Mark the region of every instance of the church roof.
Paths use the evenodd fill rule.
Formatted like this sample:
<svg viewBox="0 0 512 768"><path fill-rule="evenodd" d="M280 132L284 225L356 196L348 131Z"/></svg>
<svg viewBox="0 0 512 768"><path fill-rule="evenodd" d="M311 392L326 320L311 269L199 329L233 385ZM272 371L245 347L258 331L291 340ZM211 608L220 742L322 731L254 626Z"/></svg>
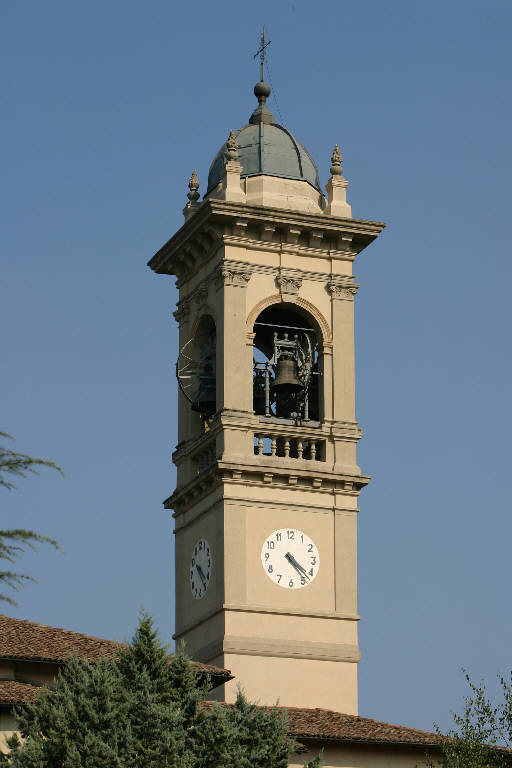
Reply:
<svg viewBox="0 0 512 768"><path fill-rule="evenodd" d="M288 714L288 732L294 739L327 742L347 743L354 742L379 745L430 746L436 746L436 738L434 734L421 730L395 725L366 718L323 709L289 708L279 707ZM0 704L7 706L14 706L33 702L41 687L36 685L4 680L0 682ZM206 707L211 707L212 702L205 702Z"/></svg>
<svg viewBox="0 0 512 768"><path fill-rule="evenodd" d="M110 659L124 644L119 642L95 637L72 631L14 618L0 614L0 660L30 661L62 664L74 654L94 662L103 657ZM210 675L214 684L217 685L231 679L230 671L193 661L194 666L202 673Z"/></svg>
<svg viewBox="0 0 512 768"><path fill-rule="evenodd" d="M317 741L354 742L361 742L373 744L386 744L395 745L400 744L412 746L436 746L435 734L425 731L398 725L391 724L359 716L341 713L325 709L310 709L291 707L287 709L289 724L289 733L298 739L309 739Z"/></svg>
<svg viewBox="0 0 512 768"><path fill-rule="evenodd" d="M254 91L259 101L259 105L250 116L249 123L235 132L238 144L238 160L242 166L241 178L258 175L266 175L306 181L321 192L318 170L310 154L291 132L281 125L277 124L272 113L265 104L266 99L270 92L270 87L262 81L256 84ZM225 162L226 144L224 144L217 153L209 169L207 195L220 181Z"/></svg>

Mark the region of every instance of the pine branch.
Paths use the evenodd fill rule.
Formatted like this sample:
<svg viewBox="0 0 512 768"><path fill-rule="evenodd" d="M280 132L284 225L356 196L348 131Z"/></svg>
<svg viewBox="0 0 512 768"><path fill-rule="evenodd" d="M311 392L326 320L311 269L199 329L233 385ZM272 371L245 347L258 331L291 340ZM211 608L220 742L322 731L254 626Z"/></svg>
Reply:
<svg viewBox="0 0 512 768"><path fill-rule="evenodd" d="M22 557L25 545L36 551L35 543L47 543L53 546L56 550L63 551L58 543L52 538L22 529L13 529L9 530L0 530L0 560L3 559L12 564ZM3 584L16 591L28 581L38 583L36 579L28 575L7 570L0 570L0 584ZM7 595L0 593L0 601L6 602L13 606L17 606L17 602Z"/></svg>
<svg viewBox="0 0 512 768"><path fill-rule="evenodd" d="M9 475L15 475L25 478L29 473L36 474L40 474L35 467L45 466L56 470L62 475L64 474L61 468L51 461L35 458L28 455L16 452L0 444L0 485L10 490L18 488L15 484L6 478ZM15 440L12 436L7 433L0 431L0 437Z"/></svg>

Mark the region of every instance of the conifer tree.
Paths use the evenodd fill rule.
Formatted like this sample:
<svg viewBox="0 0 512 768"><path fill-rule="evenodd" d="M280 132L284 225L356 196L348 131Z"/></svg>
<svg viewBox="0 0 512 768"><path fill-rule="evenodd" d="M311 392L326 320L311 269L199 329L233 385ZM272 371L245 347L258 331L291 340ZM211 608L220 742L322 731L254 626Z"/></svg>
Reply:
<svg viewBox="0 0 512 768"><path fill-rule="evenodd" d="M116 659L92 664L73 657L64 667L57 680L54 690L43 690L34 703L18 713L23 744L16 737L10 741L11 753L0 761L11 768L134 768L285 768L296 745L288 736L286 718L280 709L259 707L249 704L241 692L233 706L205 703L210 682L204 682L180 647L171 659L153 627L152 618L142 613L131 645L120 650Z"/></svg>
<svg viewBox="0 0 512 768"><path fill-rule="evenodd" d="M5 763L13 768L46 768L50 766L65 766L69 768L127 768L131 766L134 748L129 717L129 698L122 683L122 677L116 665L104 660L94 664L72 657L59 673L54 690L43 689L35 703L18 712L19 727L23 742L15 737L8 743L12 750Z"/></svg>

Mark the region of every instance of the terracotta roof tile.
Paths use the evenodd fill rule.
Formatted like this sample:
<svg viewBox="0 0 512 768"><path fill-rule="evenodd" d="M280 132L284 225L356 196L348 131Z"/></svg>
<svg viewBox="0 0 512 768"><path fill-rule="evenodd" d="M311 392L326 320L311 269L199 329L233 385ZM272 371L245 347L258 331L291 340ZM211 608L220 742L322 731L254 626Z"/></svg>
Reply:
<svg viewBox="0 0 512 768"><path fill-rule="evenodd" d="M307 709L291 707L287 708L290 734L299 739L310 739L343 742L360 742L380 744L435 746L436 738L434 734L426 731L395 725L366 718L323 709Z"/></svg>
<svg viewBox="0 0 512 768"><path fill-rule="evenodd" d="M34 701L35 698L40 688L34 685L8 680L2 680L0 683L0 704L9 705L18 705Z"/></svg>
<svg viewBox="0 0 512 768"><path fill-rule="evenodd" d="M353 715L345 714L330 710L289 707L277 707L277 709L287 713L289 726L287 731L294 739L327 742L350 743L360 743L380 745L394 745L430 747L436 747L436 739L435 734L420 730L391 724ZM215 702L208 701L202 705L209 710ZM220 706L234 706L231 704L224 704Z"/></svg>
<svg viewBox="0 0 512 768"><path fill-rule="evenodd" d="M91 661L97 661L102 657L113 658L115 651L124 645L115 641L103 639L63 629L40 624L35 622L13 618L0 614L0 659L5 659L46 662L63 663L74 653ZM193 664L206 674L210 674L213 678L228 679L232 678L229 671L210 665L206 665L197 662Z"/></svg>

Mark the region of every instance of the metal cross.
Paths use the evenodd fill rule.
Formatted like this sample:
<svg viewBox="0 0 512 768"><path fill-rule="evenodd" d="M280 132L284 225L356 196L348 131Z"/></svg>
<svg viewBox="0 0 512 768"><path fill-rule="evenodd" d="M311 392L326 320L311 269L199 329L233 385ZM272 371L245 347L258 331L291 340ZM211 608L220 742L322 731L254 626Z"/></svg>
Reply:
<svg viewBox="0 0 512 768"><path fill-rule="evenodd" d="M263 26L261 34L261 42L260 49L255 53L253 58L256 59L259 55L260 59L260 81L264 81L264 70L265 50L268 45L272 42L270 40L265 43L265 26Z"/></svg>

